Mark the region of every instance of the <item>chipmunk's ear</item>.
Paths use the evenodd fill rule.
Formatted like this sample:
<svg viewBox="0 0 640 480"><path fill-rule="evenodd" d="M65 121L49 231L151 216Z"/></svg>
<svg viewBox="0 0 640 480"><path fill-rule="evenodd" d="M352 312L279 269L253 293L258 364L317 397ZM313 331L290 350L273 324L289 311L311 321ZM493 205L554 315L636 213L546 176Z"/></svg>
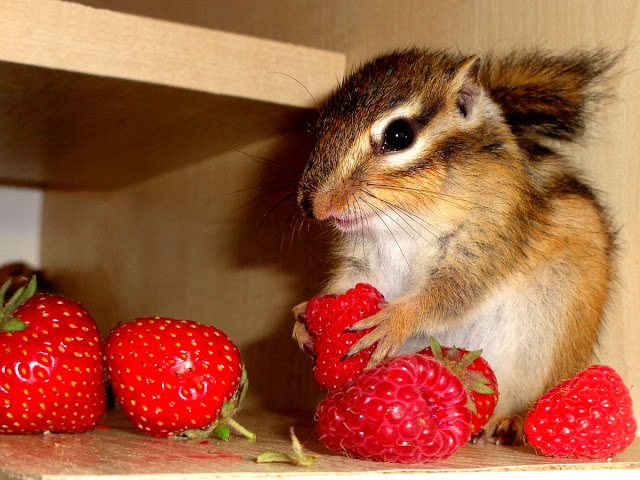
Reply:
<svg viewBox="0 0 640 480"><path fill-rule="evenodd" d="M462 117L468 117L472 112L478 96L481 92L482 88L479 81L479 71L482 63L480 57L476 56L472 56L464 60L459 66L454 78L453 84L456 97L456 104Z"/></svg>

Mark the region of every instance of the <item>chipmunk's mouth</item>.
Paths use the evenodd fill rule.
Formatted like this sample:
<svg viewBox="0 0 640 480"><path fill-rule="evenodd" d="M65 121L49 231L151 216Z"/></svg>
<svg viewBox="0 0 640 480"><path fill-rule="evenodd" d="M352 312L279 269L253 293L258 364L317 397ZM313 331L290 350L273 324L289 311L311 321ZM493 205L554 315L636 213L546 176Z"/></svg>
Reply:
<svg viewBox="0 0 640 480"><path fill-rule="evenodd" d="M347 232L361 230L368 228L371 219L367 216L345 217L332 216L331 220L336 226L340 231Z"/></svg>

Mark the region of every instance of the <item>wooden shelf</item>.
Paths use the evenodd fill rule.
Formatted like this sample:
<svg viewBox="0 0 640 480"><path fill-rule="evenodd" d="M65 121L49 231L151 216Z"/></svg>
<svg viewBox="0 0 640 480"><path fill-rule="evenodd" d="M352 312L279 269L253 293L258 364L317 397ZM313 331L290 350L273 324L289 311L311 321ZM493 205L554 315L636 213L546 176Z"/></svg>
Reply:
<svg viewBox="0 0 640 480"><path fill-rule="evenodd" d="M560 460L538 456L529 447L513 448L490 445L466 445L447 460L430 464L406 466L362 461L331 454L316 440L313 431L312 413L288 415L256 411L241 412L239 420L258 435L256 443L234 436L229 442L150 438L137 432L122 415L111 413L104 422L104 427L84 434L58 435L0 436L0 479L84 480L101 478L118 479L212 479L257 477L266 478L294 478L307 477L333 479L344 477L363 476L390 479L389 475L400 474L405 478L431 473L430 479L457 478L462 474L468 474L470 478L501 478L502 473L518 478L539 478L528 475L536 472L548 478L560 473L563 478L608 478L640 478L640 445L637 441L627 450L611 461L580 461ZM311 468L280 464L255 464L255 458L266 449L289 450L288 430L292 426L310 454L319 456Z"/></svg>
<svg viewBox="0 0 640 480"><path fill-rule="evenodd" d="M315 100L325 96L344 73L345 58L343 54L98 9L56 0L7 0L0 3L0 28L4 35L0 47L0 155L3 159L0 182L49 186L108 187L122 186L303 125L312 115Z"/></svg>

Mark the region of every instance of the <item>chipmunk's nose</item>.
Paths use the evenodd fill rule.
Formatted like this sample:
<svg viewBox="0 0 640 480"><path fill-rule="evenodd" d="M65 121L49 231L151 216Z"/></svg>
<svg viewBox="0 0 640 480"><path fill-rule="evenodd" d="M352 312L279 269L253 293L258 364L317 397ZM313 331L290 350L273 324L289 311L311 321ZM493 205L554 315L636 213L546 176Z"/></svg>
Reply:
<svg viewBox="0 0 640 480"><path fill-rule="evenodd" d="M306 217L320 221L326 220L331 217L334 216L336 208L335 194L329 194L308 189L301 189L298 195L297 201L300 208Z"/></svg>
<svg viewBox="0 0 640 480"><path fill-rule="evenodd" d="M301 188L298 193L297 202L299 207L307 218L314 218L313 209L313 204L311 198L311 194L310 190Z"/></svg>

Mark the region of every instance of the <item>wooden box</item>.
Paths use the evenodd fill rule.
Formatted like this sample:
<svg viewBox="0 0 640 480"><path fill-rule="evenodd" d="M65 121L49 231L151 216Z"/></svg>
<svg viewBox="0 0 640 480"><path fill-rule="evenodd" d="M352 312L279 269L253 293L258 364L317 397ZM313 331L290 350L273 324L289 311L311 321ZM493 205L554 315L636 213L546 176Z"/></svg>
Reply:
<svg viewBox="0 0 640 480"><path fill-rule="evenodd" d="M612 462L561 462L536 456L531 449L470 445L445 463L409 469L331 456L312 438L312 410L321 395L311 379L311 365L290 339L292 306L316 293L326 268L321 228L297 229L292 202L278 203L292 191L313 139L305 126L314 119L315 104L326 96L350 67L379 52L413 44L481 52L536 46L559 50L580 46L629 46L621 75L614 80L617 98L600 113L587 141L569 152L602 193L620 228L619 280L598 359L615 367L631 387L640 383L638 370L640 331L635 324L640 305L640 217L640 144L635 138L640 122L640 49L637 45L640 5L637 0L458 0L444 3L436 0L221 1L215 0L87 0L76 3L57 0L2 0L0 10L0 183L44 189L41 265L59 290L81 302L94 315L104 336L117 322L150 315L186 318L219 326L239 345L252 382L244 416L260 436L255 444L237 438L226 444L149 439L136 433L116 414L107 417L104 428L78 436L53 435L0 438L0 478L60 478L110 477L179 478L421 475L427 470L438 478L544 475L616 478L640 477L640 447L636 444ZM289 425L296 425L310 450L321 455L313 468L256 465L253 461L259 450L274 445L286 447ZM640 392L632 387L637 412L640 416Z"/></svg>

